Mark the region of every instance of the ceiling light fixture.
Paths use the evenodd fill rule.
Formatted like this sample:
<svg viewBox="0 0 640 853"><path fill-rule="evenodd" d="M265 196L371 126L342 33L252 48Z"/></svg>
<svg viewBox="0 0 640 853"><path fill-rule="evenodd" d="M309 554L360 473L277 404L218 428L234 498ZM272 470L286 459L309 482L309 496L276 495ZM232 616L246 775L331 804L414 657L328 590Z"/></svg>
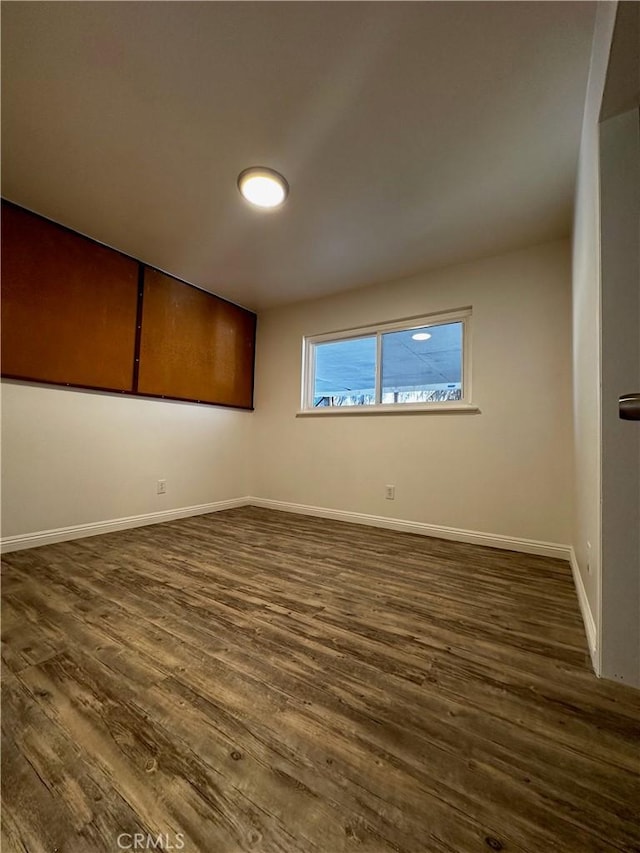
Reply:
<svg viewBox="0 0 640 853"><path fill-rule="evenodd" d="M288 197L289 186L285 178L277 172L269 168L256 166L243 170L238 177L238 188L243 197L250 203L255 206L266 209L280 207Z"/></svg>
<svg viewBox="0 0 640 853"><path fill-rule="evenodd" d="M431 338L431 334L424 332L419 332L412 335L412 339L418 341L425 341Z"/></svg>

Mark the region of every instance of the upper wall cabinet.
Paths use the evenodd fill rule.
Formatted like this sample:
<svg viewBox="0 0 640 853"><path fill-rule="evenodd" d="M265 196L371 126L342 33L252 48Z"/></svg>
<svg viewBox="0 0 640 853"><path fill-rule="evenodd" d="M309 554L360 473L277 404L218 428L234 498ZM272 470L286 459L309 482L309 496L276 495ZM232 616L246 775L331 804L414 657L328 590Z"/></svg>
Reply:
<svg viewBox="0 0 640 853"><path fill-rule="evenodd" d="M254 314L153 269L145 268L138 391L147 395L161 395L246 408L252 406L255 318Z"/></svg>
<svg viewBox="0 0 640 853"><path fill-rule="evenodd" d="M256 314L156 270L15 205L2 202L2 375L12 378L252 409Z"/></svg>
<svg viewBox="0 0 640 853"><path fill-rule="evenodd" d="M2 374L10 377L118 391L132 391L136 328L138 263L128 257L11 204L2 203Z"/></svg>

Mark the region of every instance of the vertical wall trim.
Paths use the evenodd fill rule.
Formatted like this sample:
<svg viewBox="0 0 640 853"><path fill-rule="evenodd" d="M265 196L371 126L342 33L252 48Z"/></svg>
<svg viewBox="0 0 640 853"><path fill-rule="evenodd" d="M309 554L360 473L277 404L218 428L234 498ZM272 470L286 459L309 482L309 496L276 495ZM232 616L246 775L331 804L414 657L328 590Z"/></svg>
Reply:
<svg viewBox="0 0 640 853"><path fill-rule="evenodd" d="M144 293L144 264L140 262L138 266L138 285L137 304L136 327L134 349L133 376L132 377L132 390L135 394L138 390L141 339L142 314Z"/></svg>
<svg viewBox="0 0 640 853"><path fill-rule="evenodd" d="M577 559L575 550L572 546L570 549L570 563L575 587L579 605L585 629L586 636L594 672L597 677L601 676L600 665L600 659L598 643L598 635L595 621L585 589Z"/></svg>
<svg viewBox="0 0 640 853"><path fill-rule="evenodd" d="M256 313L253 328L253 352L252 371L251 394L251 410L253 410L255 406L255 394L256 372L257 346L257 328L258 318Z"/></svg>

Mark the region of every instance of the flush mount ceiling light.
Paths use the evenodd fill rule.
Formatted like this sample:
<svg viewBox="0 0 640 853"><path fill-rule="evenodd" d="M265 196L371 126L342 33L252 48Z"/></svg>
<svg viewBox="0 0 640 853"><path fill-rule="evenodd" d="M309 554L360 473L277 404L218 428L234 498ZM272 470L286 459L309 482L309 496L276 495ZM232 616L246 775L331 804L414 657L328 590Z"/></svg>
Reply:
<svg viewBox="0 0 640 853"><path fill-rule="evenodd" d="M412 335L412 339L418 341L425 341L431 338L431 334L424 332L419 332Z"/></svg>
<svg viewBox="0 0 640 853"><path fill-rule="evenodd" d="M289 186L285 178L274 170L264 167L251 167L242 171L238 177L238 188L243 197L250 203L255 206L266 209L279 207L286 200L289 190Z"/></svg>

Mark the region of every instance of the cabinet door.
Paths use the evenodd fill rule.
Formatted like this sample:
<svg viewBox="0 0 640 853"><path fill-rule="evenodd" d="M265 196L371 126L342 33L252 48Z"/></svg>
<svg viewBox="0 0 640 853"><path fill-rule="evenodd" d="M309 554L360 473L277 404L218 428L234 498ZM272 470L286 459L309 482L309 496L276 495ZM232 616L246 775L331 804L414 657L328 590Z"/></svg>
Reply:
<svg viewBox="0 0 640 853"><path fill-rule="evenodd" d="M2 204L2 374L9 377L117 391L132 391L136 323L138 262L9 203Z"/></svg>
<svg viewBox="0 0 640 853"><path fill-rule="evenodd" d="M245 408L252 407L255 325L256 319L253 313L147 267L145 272L138 390L140 394L157 395Z"/></svg>

